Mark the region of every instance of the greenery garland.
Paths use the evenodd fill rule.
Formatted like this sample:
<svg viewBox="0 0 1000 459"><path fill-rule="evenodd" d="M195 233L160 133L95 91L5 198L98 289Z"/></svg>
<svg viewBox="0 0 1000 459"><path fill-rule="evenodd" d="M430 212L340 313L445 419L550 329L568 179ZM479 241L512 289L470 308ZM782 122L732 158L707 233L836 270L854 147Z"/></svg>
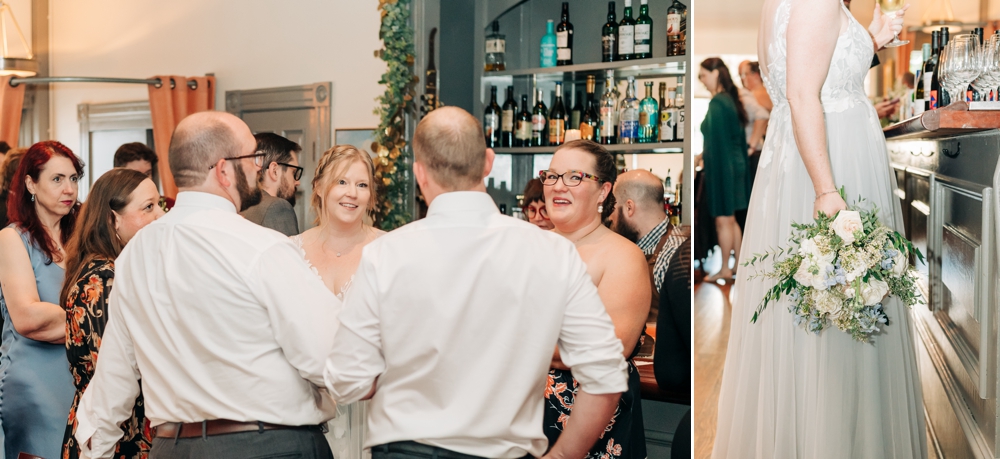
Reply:
<svg viewBox="0 0 1000 459"><path fill-rule="evenodd" d="M376 142L371 147L378 156L375 160L375 172L379 190L379 201L375 215L375 225L387 231L408 223L412 216L407 212L409 195L409 178L411 151L405 137L406 133L405 116L414 112L415 85L420 79L413 73L414 55L414 31L409 24L411 0L378 0L381 14L381 25L379 35L384 47L375 54L387 63L387 69L378 83L386 86L386 92L376 99L380 103L374 111L380 118L380 124L375 133Z"/></svg>

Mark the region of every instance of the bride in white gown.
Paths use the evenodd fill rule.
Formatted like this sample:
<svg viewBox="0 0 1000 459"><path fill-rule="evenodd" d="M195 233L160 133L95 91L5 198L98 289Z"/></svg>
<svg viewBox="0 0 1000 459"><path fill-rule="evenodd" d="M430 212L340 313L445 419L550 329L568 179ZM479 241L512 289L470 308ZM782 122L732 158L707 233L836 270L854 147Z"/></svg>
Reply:
<svg viewBox="0 0 1000 459"><path fill-rule="evenodd" d="M770 304L755 324L749 320L773 279L747 279L753 268L741 268L735 286L730 335L720 397L713 458L850 458L854 459L923 458L927 456L921 391L914 349L914 336L908 309L895 298L883 303L891 323L868 344L859 343L832 327L817 335L795 325L786 299ZM876 47L884 46L901 27L902 19L883 18L878 11L868 31L856 21L840 0L765 0L758 44L763 79L774 105L750 203L742 250L743 258L787 244L792 222L810 223L817 210L831 215L847 206L834 190L843 185L849 200L862 196L879 208L882 222L902 232L902 216L879 119L862 86Z"/></svg>
<svg viewBox="0 0 1000 459"><path fill-rule="evenodd" d="M349 145L338 145L325 152L320 159L312 183L311 205L318 218L317 226L291 238L302 250L307 261L326 286L342 301L349 288L360 260L363 247L385 233L371 225L370 212L374 209L375 193L373 189L374 178L374 166L369 154ZM370 451L362 448L366 434L367 400L346 405L338 405L336 418L329 420L327 438L336 459L360 459L371 458Z"/></svg>

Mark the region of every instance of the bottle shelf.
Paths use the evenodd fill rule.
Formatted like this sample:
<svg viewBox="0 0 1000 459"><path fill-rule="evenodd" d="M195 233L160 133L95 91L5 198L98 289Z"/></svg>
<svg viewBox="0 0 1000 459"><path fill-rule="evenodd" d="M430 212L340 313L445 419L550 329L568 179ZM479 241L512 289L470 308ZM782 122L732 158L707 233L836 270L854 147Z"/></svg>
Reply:
<svg viewBox="0 0 1000 459"><path fill-rule="evenodd" d="M604 145L607 150L612 153L683 153L684 145L684 141L678 141L674 142L626 144ZM494 148L495 154L552 154L559 146L543 146L541 147L500 147Z"/></svg>
<svg viewBox="0 0 1000 459"><path fill-rule="evenodd" d="M614 70L617 78L625 78L631 76L638 78L653 78L667 76L685 75L688 56L672 56L667 57L610 62L601 62L575 65L485 72L483 76L484 80L497 77L527 76L552 77L564 79L583 80L589 75L596 75L602 77L607 70Z"/></svg>

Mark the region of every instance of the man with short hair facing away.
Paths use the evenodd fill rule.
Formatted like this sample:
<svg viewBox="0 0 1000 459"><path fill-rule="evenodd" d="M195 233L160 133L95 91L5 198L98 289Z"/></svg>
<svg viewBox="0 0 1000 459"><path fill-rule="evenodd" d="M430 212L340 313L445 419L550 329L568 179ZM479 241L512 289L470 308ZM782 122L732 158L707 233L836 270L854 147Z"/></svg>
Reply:
<svg viewBox="0 0 1000 459"><path fill-rule="evenodd" d="M132 142L121 145L116 151L114 157L113 164L115 168L124 168L134 170L144 174L152 179L159 188L159 184L157 171L158 157L154 151L145 144L140 142ZM166 209L172 208L175 202L172 198L165 196L163 198Z"/></svg>
<svg viewBox="0 0 1000 459"><path fill-rule="evenodd" d="M263 165L257 177L257 185L263 192L261 202L241 212L243 217L257 224L277 231L289 236L299 234L298 220L294 210L297 189L303 170L299 165L298 154L302 148L296 143L275 133L259 133L254 136L257 142L257 151L264 154Z"/></svg>
<svg viewBox="0 0 1000 459"><path fill-rule="evenodd" d="M660 291L672 255L688 236L688 230L671 225L665 210L663 184L658 177L646 170L633 170L619 174L613 189L617 208L610 217L612 222L611 229L628 239L636 243L645 254L648 266L652 291L651 305L647 323L655 323L657 319Z"/></svg>
<svg viewBox="0 0 1000 459"><path fill-rule="evenodd" d="M333 458L319 425L335 415L334 403L323 387L323 366L332 344L340 303L311 270L300 251L289 238L246 221L236 211L256 203L261 193L254 183L263 158L248 127L236 116L219 112L199 112L179 122L170 144L170 168L180 192L174 209L133 237L116 261L115 283L109 299L109 320L103 339L99 365L78 409L75 433L84 457L111 458L122 432L118 425L129 416L141 384L146 416L155 430L150 459L202 457L223 458L272 457Z"/></svg>
<svg viewBox="0 0 1000 459"><path fill-rule="evenodd" d="M390 232L366 246L340 318L341 323L325 372L327 386L339 404L370 397L367 446L372 448L373 459L440 458L518 458L534 456L582 458L604 430L628 384L622 344L574 245L564 238L523 221L501 215L483 185L492 165L495 153L486 147L478 119L459 108L445 106L430 113L417 126L413 140L415 177L429 204L427 217ZM563 362L570 366L581 385L568 426L555 445L549 445L543 431L543 394L553 351L558 346Z"/></svg>

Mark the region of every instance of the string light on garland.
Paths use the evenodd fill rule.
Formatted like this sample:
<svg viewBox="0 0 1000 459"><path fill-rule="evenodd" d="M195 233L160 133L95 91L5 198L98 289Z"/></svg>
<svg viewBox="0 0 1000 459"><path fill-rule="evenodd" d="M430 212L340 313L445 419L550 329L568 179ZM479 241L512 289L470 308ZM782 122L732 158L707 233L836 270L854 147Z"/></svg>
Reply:
<svg viewBox="0 0 1000 459"><path fill-rule="evenodd" d="M409 24L411 0L380 0L381 25L379 35L383 42L383 49L376 51L375 55L387 63L387 69L378 83L386 86L385 93L376 99L379 103L374 113L380 117L380 124L375 133L376 140L372 145L372 149L378 156L374 162L376 179L380 189L378 194L380 198L375 216L375 224L386 231L394 229L407 223L412 219L408 211L410 165L412 154L405 137L406 127L406 115L414 112L415 85L420 79L413 73L414 55L414 31Z"/></svg>

